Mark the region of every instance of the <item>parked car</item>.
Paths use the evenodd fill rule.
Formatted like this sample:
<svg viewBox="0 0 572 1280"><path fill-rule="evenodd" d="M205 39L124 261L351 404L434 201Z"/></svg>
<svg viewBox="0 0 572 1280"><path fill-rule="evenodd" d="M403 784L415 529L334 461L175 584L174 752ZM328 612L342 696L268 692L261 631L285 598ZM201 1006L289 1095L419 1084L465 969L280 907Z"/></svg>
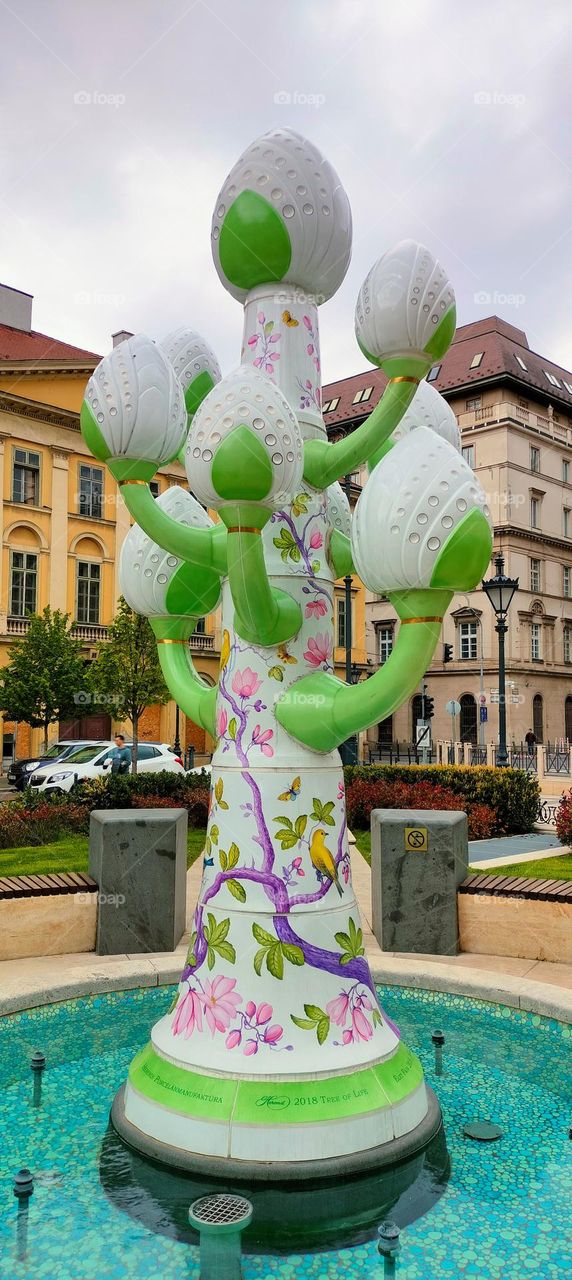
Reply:
<svg viewBox="0 0 572 1280"><path fill-rule="evenodd" d="M59 740L51 745L45 754L18 760L12 763L7 774L8 782L18 790L23 790L30 782L30 774L39 767L46 766L65 759L70 755L78 750L87 746L97 747L106 745L106 740L96 739L77 739L73 740Z"/></svg>
<svg viewBox="0 0 572 1280"><path fill-rule="evenodd" d="M71 755L64 762L56 762L55 766L45 766L34 771L30 778L30 785L44 792L69 792L76 783L106 776L106 771L111 770L112 752L115 744L111 742L97 747L87 745ZM185 775L182 761L167 744L142 742L137 745L137 773L166 771Z"/></svg>

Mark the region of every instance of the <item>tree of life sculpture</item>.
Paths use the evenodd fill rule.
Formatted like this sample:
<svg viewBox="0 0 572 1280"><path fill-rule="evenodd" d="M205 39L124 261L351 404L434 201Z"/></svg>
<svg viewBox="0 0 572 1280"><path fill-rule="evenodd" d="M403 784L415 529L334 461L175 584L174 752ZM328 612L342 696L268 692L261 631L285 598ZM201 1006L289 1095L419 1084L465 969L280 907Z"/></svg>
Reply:
<svg viewBox="0 0 572 1280"><path fill-rule="evenodd" d="M134 521L121 552L121 587L130 605L151 620L167 685L184 713L215 737L203 880L176 1002L155 1026L113 1108L115 1126L134 1145L175 1164L263 1171L272 1160L274 1175L295 1163L308 1175L345 1159L348 1168L419 1146L439 1123L438 1105L427 1090L421 1067L378 1002L367 961L350 872L340 742L392 713L415 689L431 660L453 591L469 591L487 569L492 537L484 493L461 455L455 415L424 377L449 346L455 327L454 295L445 271L425 247L405 240L374 264L357 296L356 335L362 353L388 377L381 401L351 435L332 445L327 440L321 409L318 307L340 287L350 259L352 215L337 174L312 144L289 130L275 130L254 141L235 164L217 199L212 227L213 257L222 285L245 306L241 367L223 378L209 345L196 332L181 328L157 345L142 334L125 341L100 363L88 385L81 426L90 450L113 472ZM370 590L388 594L401 623L390 659L365 683L348 687L333 675L334 582L356 571ZM208 688L193 667L189 640L199 620L223 601L219 684ZM158 468L181 456L191 492L173 486L155 502L148 484ZM371 468L353 519L337 478L365 463ZM219 512L216 525L204 508Z"/></svg>

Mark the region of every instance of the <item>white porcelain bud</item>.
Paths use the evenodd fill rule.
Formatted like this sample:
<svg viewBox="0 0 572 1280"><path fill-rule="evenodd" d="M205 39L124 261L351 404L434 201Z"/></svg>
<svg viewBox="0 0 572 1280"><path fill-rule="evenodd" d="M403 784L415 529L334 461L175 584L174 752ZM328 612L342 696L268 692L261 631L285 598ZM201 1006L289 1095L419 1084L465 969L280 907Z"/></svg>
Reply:
<svg viewBox="0 0 572 1280"><path fill-rule="evenodd" d="M206 394L220 381L221 373L218 361L210 345L198 332L184 326L168 333L159 345L172 365L183 389L185 400L190 421Z"/></svg>
<svg viewBox="0 0 572 1280"><path fill-rule="evenodd" d="M216 270L225 288L237 299L244 300L252 288L275 281L287 282L299 287L320 303L331 297L343 281L350 260L352 225L348 198L336 172L315 146L293 130L283 128L269 131L254 141L243 153L230 172L217 197L211 232L212 249Z"/></svg>
<svg viewBox="0 0 572 1280"><path fill-rule="evenodd" d="M391 361L390 374L400 374L399 362L417 361L425 371L430 364L447 350L453 335L455 323L455 300L452 285L443 267L426 247L411 240L404 240L383 255L370 270L358 294L355 317L355 329L358 343L364 355L376 365L385 366Z"/></svg>
<svg viewBox="0 0 572 1280"><path fill-rule="evenodd" d="M399 441L374 469L356 505L352 529L352 550L357 572L370 590L381 593L409 588L426 588L431 587L434 568L448 539L471 511L480 511L490 529L490 515L485 495L472 470L451 444L426 427L419 427ZM481 520L477 534L480 539L484 527ZM489 537L485 529L484 542Z"/></svg>
<svg viewBox="0 0 572 1280"><path fill-rule="evenodd" d="M169 589L176 575L185 565L179 557L167 553L135 523L130 530L122 545L120 556L119 574L120 590L130 607L136 612L148 618L166 616L173 611L169 607ZM177 485L166 490L156 501L158 507L179 524L195 528L205 528L213 526L212 520L192 495Z"/></svg>
<svg viewBox="0 0 572 1280"><path fill-rule="evenodd" d="M164 351L144 334L138 334L119 344L98 365L87 385L82 418L82 428L90 447L97 457L155 462L159 467L174 458L181 447L187 430L187 415L182 387Z"/></svg>
<svg viewBox="0 0 572 1280"><path fill-rule="evenodd" d="M326 517L330 526L349 537L351 533L352 519L348 500L340 484L336 481L325 490L326 500Z"/></svg>
<svg viewBox="0 0 572 1280"><path fill-rule="evenodd" d="M461 438L455 414L442 395L430 384L422 380L412 401L391 438L393 444L420 426L427 427L449 443L459 452L461 448Z"/></svg>
<svg viewBox="0 0 572 1280"><path fill-rule="evenodd" d="M213 509L244 501L260 502L266 507L278 508L300 489L303 470L303 446L297 419L279 388L268 378L249 366L242 366L223 379L201 404L190 429L185 452L185 464L190 487L200 500Z"/></svg>

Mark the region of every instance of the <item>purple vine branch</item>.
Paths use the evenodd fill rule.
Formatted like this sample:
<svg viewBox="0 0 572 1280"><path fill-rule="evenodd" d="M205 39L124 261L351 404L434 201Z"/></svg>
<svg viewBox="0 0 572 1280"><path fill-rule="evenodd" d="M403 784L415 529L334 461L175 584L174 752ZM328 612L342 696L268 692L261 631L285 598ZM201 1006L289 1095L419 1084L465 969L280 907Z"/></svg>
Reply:
<svg viewBox="0 0 572 1280"><path fill-rule="evenodd" d="M367 987L377 999L368 964L364 957L354 957L346 964L341 964L341 957L335 953L314 945L299 937L293 929L286 915L275 915L273 922L276 933L280 941L284 943L297 946L302 950L305 960L310 966L342 978L353 978Z"/></svg>
<svg viewBox="0 0 572 1280"><path fill-rule="evenodd" d="M242 776L250 787L253 798L253 811L258 829L259 840L264 856L262 869L267 874L272 872L274 864L274 851L271 837L264 818L261 795L257 784L252 776L247 770L242 770Z"/></svg>

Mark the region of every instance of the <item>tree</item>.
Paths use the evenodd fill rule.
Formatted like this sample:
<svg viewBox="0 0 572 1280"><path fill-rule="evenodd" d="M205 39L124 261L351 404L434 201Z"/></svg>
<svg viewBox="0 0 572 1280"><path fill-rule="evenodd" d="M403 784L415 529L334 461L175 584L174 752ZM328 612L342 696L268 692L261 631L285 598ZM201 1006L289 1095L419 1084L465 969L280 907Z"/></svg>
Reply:
<svg viewBox="0 0 572 1280"><path fill-rule="evenodd" d="M41 614L30 614L28 634L10 647L9 663L0 675L0 705L4 714L12 720L26 722L32 727L44 729L43 750L47 750L49 724L77 714L78 706L85 702L86 676L85 664L81 656L81 642L75 638L69 624L69 615L46 607Z"/></svg>
<svg viewBox="0 0 572 1280"><path fill-rule="evenodd" d="M116 617L108 629L108 640L99 643L97 657L90 668L90 685L95 703L100 702L108 711L111 704L117 719L128 718L132 723L133 751L132 772L137 773L137 752L139 720L145 709L156 703L163 704L168 700L169 694L163 678L157 654L157 644L148 620L132 611L123 597L121 596Z"/></svg>

